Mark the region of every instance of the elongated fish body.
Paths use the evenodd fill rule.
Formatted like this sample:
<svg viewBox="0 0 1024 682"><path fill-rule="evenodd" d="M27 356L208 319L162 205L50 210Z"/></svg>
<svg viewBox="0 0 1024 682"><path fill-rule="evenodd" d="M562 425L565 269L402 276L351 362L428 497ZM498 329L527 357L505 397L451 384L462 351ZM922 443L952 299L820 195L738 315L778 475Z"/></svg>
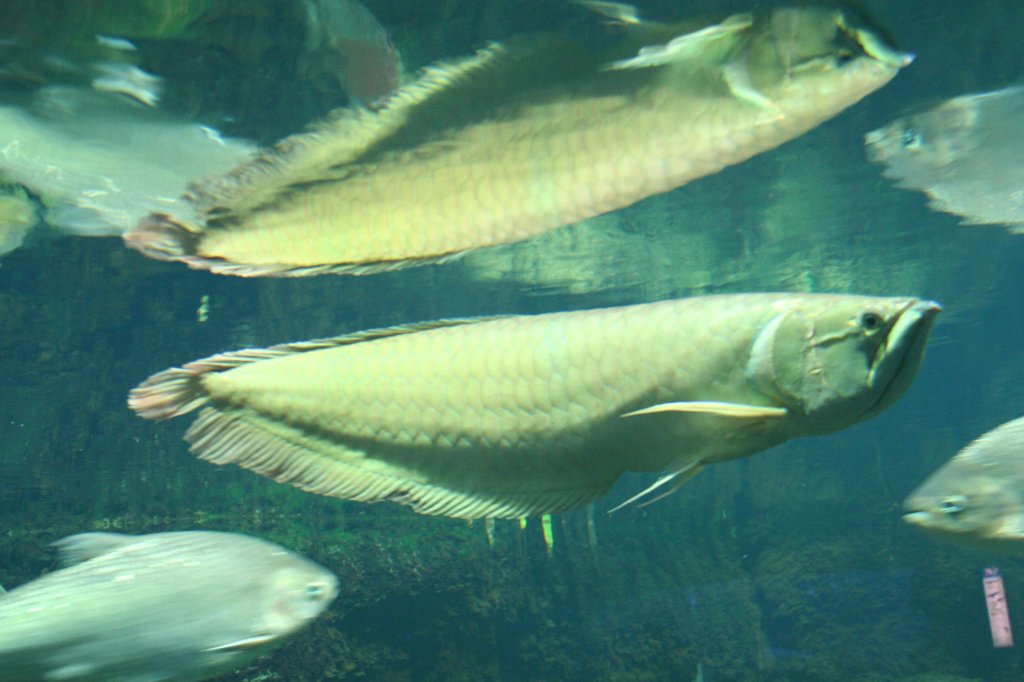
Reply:
<svg viewBox="0 0 1024 682"><path fill-rule="evenodd" d="M1007 422L977 438L931 475L904 500L905 522L944 540L997 552L1020 556L1024 555L1024 417Z"/></svg>
<svg viewBox="0 0 1024 682"><path fill-rule="evenodd" d="M745 160L810 130L888 82L910 58L887 47L870 30L857 28L841 12L804 8L732 16L720 24L689 33L678 27L645 24L632 28L627 43L609 56L573 46L572 41L536 39L527 47L494 45L463 61L429 68L419 80L399 90L377 110L353 109L338 112L311 131L287 139L252 163L244 164L223 179L194 186L192 197L199 218L193 223L156 213L125 237L128 244L152 257L182 261L193 267L237 275L298 276L332 272L361 274L444 260L478 248L514 242L584 218L611 211Z"/></svg>
<svg viewBox="0 0 1024 682"><path fill-rule="evenodd" d="M204 407L185 436L200 457L221 464L230 462L312 492L363 501L392 500L413 505L421 513L466 517L510 517L564 511L602 496L624 471L668 471L681 482L706 464L748 455L797 436L826 433L863 420L883 409L907 388L916 372L937 306L914 299L826 295L753 294L702 297L616 308L529 316L444 321L215 356L159 373L132 391L128 404L142 416L161 420Z"/></svg>
<svg viewBox="0 0 1024 682"><path fill-rule="evenodd" d="M239 534L200 531L159 533L140 536L88 532L56 542L66 566L0 596L0 677L6 682L37 682L41 680L147 682L202 680L223 674L264 653L318 616L337 594L334 574L279 545Z"/></svg>
<svg viewBox="0 0 1024 682"><path fill-rule="evenodd" d="M866 135L869 158L886 165L885 176L896 180L900 187L926 193L931 208L960 216L967 224L1003 224L1018 233L1024 233L1024 128L1024 85L991 92L964 95L950 99L931 109L903 117Z"/></svg>

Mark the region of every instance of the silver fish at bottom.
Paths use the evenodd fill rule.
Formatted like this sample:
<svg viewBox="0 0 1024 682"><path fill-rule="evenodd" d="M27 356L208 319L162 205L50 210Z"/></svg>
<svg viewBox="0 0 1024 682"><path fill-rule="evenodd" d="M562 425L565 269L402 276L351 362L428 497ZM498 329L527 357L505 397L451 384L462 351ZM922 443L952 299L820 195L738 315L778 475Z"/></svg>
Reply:
<svg viewBox="0 0 1024 682"><path fill-rule="evenodd" d="M1024 416L1003 424L973 441L932 474L904 500L905 521L930 535L959 544L1019 556L1024 555Z"/></svg>
<svg viewBox="0 0 1024 682"><path fill-rule="evenodd" d="M185 436L201 458L220 464L232 463L311 492L360 501L390 500L412 505L420 513L462 517L512 517L565 511L603 496L627 471L668 471L646 493L671 482L674 489L707 464L746 456L799 436L830 433L882 412L909 387L918 369L938 305L919 299L785 293L707 296L622 307L541 315L440 321L213 356L156 374L131 392L128 405L143 417L162 420L203 408Z"/></svg>
<svg viewBox="0 0 1024 682"><path fill-rule="evenodd" d="M337 594L337 580L332 573L299 555L271 542L233 533L196 531L158 533L138 536L104 533L86 533L68 537L56 543L66 567L0 595L0 677L4 682L73 681L163 682L201 680L227 673L272 648L319 616Z"/></svg>

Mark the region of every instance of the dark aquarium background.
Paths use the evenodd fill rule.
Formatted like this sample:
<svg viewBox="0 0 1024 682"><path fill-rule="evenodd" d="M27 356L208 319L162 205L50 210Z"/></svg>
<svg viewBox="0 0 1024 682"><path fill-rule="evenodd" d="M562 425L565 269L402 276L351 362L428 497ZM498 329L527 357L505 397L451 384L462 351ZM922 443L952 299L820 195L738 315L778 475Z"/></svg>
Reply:
<svg viewBox="0 0 1024 682"><path fill-rule="evenodd" d="M484 251L448 264L364 277L242 280L148 260L113 239L67 238L38 229L25 246L0 259L0 581L10 588L57 567L49 542L91 528L135 533L214 528L255 534L288 546L337 572L342 593L326 615L288 644L225 680L683 680L740 681L1021 680L1024 672L1020 651L992 649L981 585L981 568L997 563L1004 574L1012 622L1024 625L1024 562L938 543L914 532L901 521L901 499L973 437L1024 412L1024 237L998 227L961 226L956 217L930 211L922 194L896 189L864 155L863 134L912 109L960 94L1004 87L1024 79L1024 4L1017 0L876 0L859 4L918 58L882 90L798 140L729 170L628 208L515 245ZM552 517L550 548L540 520L495 522L490 542L483 523L417 516L405 507L351 503L309 495L232 467L220 468L193 458L181 437L190 419L154 424L138 418L124 405L128 390L156 371L209 354L440 317L567 310L710 293L762 290L911 294L944 304L919 379L904 398L877 419L837 434L789 443L751 458L710 467L672 496L648 507L606 511L650 482L651 476L629 476L595 507ZM140 39L147 67L179 84L167 107L212 122L226 133L272 142L346 101L341 90L297 78L293 59L301 25L285 0L224 3L218 19L170 41ZM562 0L364 0L391 35L407 71L515 35L592 20ZM72 5L114 15L130 4L199 12L201 3L4 0L0 24L58 36L54 17ZM651 0L641 7L647 16L668 19L751 10L751 2Z"/></svg>

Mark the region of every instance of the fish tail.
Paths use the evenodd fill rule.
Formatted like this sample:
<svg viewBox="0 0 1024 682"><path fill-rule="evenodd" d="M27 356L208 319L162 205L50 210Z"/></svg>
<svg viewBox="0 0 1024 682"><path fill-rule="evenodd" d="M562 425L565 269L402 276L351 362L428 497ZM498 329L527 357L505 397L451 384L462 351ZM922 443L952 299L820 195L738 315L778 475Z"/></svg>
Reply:
<svg viewBox="0 0 1024 682"><path fill-rule="evenodd" d="M154 375L130 391L127 405L140 416L147 419L162 420L188 413L202 405L207 401L200 379L204 371L198 371L188 365L182 368L172 368Z"/></svg>
<svg viewBox="0 0 1024 682"><path fill-rule="evenodd" d="M124 234L123 238L127 246L155 259L176 261L185 259L196 250L199 230L192 228L170 215L153 213L141 220L138 225Z"/></svg>
<svg viewBox="0 0 1024 682"><path fill-rule="evenodd" d="M342 337L279 345L261 349L248 349L215 355L154 374L129 392L128 406L142 418L157 420L164 420L192 412L210 400L203 382L204 375L226 371L248 363L339 345L373 337L373 332ZM452 321L448 324L456 324L460 321Z"/></svg>

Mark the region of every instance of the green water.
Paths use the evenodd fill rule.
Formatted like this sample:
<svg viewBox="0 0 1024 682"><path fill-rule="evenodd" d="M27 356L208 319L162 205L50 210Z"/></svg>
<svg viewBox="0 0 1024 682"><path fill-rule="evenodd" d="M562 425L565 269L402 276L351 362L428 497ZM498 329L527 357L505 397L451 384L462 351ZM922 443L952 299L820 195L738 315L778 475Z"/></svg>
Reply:
<svg viewBox="0 0 1024 682"><path fill-rule="evenodd" d="M15 586L56 567L48 542L89 528L139 532L200 528L254 533L305 554L338 574L342 593L326 615L288 644L228 680L692 680L701 662L705 680L1019 680L1024 672L1019 652L992 650L981 588L981 567L997 561L1005 578L1012 620L1024 624L1024 561L959 550L924 538L902 524L899 503L923 478L975 436L1021 413L1024 406L1024 238L997 228L962 228L954 217L929 211L922 196L894 188L864 156L861 136L913 106L1007 85L1024 74L1024 4L1016 0L961 1L878 0L860 3L918 59L885 88L837 118L778 150L624 211L445 265L365 277L325 277L303 280L241 280L146 260L114 239L77 239L40 235L0 261L0 583ZM542 312L754 289L920 295L944 303L923 369L911 391L881 417L838 434L787 444L751 458L709 468L673 496L645 509L606 510L650 482L648 477L628 476L594 509L555 516L550 553L539 523L498 522L490 545L483 524L424 517L396 505L363 505L308 495L237 469L196 461L180 438L188 423L148 423L125 407L126 391L157 370L217 352L448 316ZM272 140L327 110L335 96L286 79L286 62L268 57L296 42L287 24L225 19L218 29L253 35L258 71L241 57L201 60L179 48L153 47L151 60L188 83L174 107L224 115L224 131ZM561 1L413 2L366 1L411 67L468 52L484 42L573 20ZM664 17L749 9L731 2L650 2L649 14ZM208 296L209 319L196 316ZM267 99L268 86L288 95Z"/></svg>

